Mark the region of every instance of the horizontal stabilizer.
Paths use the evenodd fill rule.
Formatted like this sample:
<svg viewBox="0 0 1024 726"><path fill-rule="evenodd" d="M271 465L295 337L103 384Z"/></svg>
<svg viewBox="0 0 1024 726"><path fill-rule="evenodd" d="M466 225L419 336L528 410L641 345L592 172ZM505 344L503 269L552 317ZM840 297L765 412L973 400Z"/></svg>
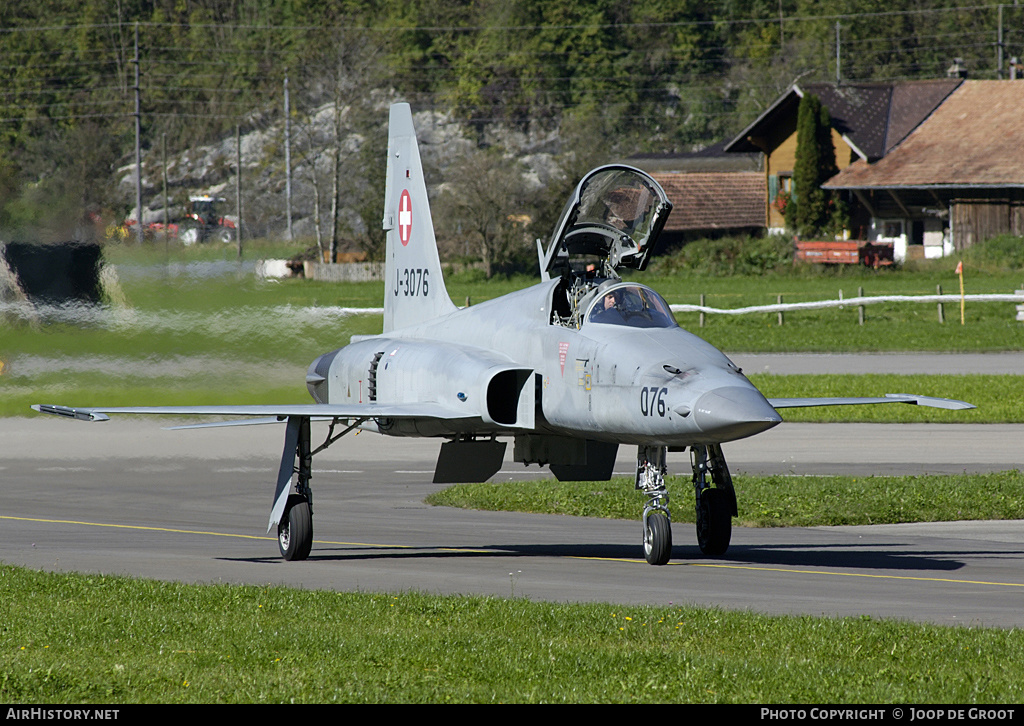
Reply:
<svg viewBox="0 0 1024 726"><path fill-rule="evenodd" d="M776 409L789 408L830 406L839 405L860 405L894 403L901 403L953 410L974 409L975 405L959 400L907 394L885 394L885 397L818 397L796 398L768 398L769 403Z"/></svg>

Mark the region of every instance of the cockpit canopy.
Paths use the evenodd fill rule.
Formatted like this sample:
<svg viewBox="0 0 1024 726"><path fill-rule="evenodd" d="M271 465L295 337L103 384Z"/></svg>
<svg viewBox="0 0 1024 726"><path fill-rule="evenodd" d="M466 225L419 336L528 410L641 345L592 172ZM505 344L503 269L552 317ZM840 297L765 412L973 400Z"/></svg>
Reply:
<svg viewBox="0 0 1024 726"><path fill-rule="evenodd" d="M604 260L609 273L622 266L644 270L672 206L664 191L657 182L640 170L622 165L609 165L593 170L579 184L562 213L545 254L545 271L550 271L573 256L596 255Z"/></svg>
<svg viewBox="0 0 1024 726"><path fill-rule="evenodd" d="M586 316L586 322L642 328L668 328L678 326L668 304L656 291L645 286L631 283L622 283L598 290Z"/></svg>

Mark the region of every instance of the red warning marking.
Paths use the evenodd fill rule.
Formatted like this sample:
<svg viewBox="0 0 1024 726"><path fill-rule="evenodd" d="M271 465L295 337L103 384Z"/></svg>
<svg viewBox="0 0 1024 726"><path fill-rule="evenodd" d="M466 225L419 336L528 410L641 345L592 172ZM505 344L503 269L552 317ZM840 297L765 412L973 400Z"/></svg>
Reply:
<svg viewBox="0 0 1024 726"><path fill-rule="evenodd" d="M399 225L400 239L403 246L408 245L411 236L412 220L411 198L407 189L404 189L400 198L399 219Z"/></svg>
<svg viewBox="0 0 1024 726"><path fill-rule="evenodd" d="M559 342L559 360L561 371L561 373L564 377L564 370L569 344L568 342Z"/></svg>

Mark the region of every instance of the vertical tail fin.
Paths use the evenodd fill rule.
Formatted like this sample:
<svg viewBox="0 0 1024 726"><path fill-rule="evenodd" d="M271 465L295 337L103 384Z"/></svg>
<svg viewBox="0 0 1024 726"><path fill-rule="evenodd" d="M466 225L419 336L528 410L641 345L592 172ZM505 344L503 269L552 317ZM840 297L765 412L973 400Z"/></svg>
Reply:
<svg viewBox="0 0 1024 726"><path fill-rule="evenodd" d="M388 159L383 227L386 232L386 268L383 333L429 320L456 310L447 292L443 279L411 110L408 104L402 103L391 106L389 124Z"/></svg>

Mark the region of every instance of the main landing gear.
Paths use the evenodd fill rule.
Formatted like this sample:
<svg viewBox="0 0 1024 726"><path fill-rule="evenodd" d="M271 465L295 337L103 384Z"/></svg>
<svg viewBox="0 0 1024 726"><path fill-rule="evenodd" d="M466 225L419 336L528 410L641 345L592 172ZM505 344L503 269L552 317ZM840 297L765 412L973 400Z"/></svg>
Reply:
<svg viewBox="0 0 1024 726"><path fill-rule="evenodd" d="M696 507L696 525L698 544L703 554L710 556L721 556L727 551L731 538L731 518L737 514L736 498L730 474L719 444L691 446L691 460ZM645 558L650 565L664 565L670 560L672 547L671 522L668 507L668 495L665 483L667 447L639 446L635 487L650 497L643 510L643 542Z"/></svg>
<svg viewBox="0 0 1024 726"><path fill-rule="evenodd" d="M312 462L310 427L309 417L297 418L297 425L290 420L288 429L297 428L292 467L296 476L294 493L288 495L287 501L277 529L279 550L286 561L305 560L311 551L313 538L312 513L312 493L310 485ZM285 452L284 457L288 458L292 436L286 436ZM282 461L282 471L286 462Z"/></svg>
<svg viewBox="0 0 1024 726"><path fill-rule="evenodd" d="M699 445L691 447L691 461L696 501L696 527L698 544L703 554L714 557L724 555L728 548L731 538L731 518L737 514L736 498L730 474L719 443L705 446ZM707 482L710 474L711 483Z"/></svg>
<svg viewBox="0 0 1024 726"><path fill-rule="evenodd" d="M344 420L336 419L331 421L326 440L316 450L312 449L309 417L293 416L288 419L284 449L278 475L278 480L270 523L271 529L276 523L279 549L283 559L290 561L304 560L309 556L313 542L311 474L313 456L326 448L364 422L365 418L350 421L344 430L335 435L335 427Z"/></svg>

